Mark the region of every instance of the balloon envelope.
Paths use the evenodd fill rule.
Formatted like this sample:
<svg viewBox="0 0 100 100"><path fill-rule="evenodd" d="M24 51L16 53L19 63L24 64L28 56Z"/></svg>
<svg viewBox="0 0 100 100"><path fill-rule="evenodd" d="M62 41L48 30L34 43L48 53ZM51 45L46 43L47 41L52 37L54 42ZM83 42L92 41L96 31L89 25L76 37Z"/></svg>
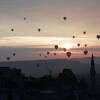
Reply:
<svg viewBox="0 0 100 100"><path fill-rule="evenodd" d="M41 56L41 53L38 55Z"/></svg>
<svg viewBox="0 0 100 100"><path fill-rule="evenodd" d="M11 29L12 33L14 30L15 29Z"/></svg>
<svg viewBox="0 0 100 100"><path fill-rule="evenodd" d="M58 49L58 45L55 45L55 49Z"/></svg>
<svg viewBox="0 0 100 100"><path fill-rule="evenodd" d="M71 55L71 52L67 52L66 54L68 57L68 59Z"/></svg>
<svg viewBox="0 0 100 100"><path fill-rule="evenodd" d="M24 17L24 20L28 19Z"/></svg>
<svg viewBox="0 0 100 100"><path fill-rule="evenodd" d="M98 40L99 38L100 40L100 35L99 34L96 36Z"/></svg>
<svg viewBox="0 0 100 100"><path fill-rule="evenodd" d="M10 57L5 58L9 61L10 59Z"/></svg>
<svg viewBox="0 0 100 100"><path fill-rule="evenodd" d="M13 56L17 55L15 54L17 53L13 53Z"/></svg>
<svg viewBox="0 0 100 100"><path fill-rule="evenodd" d="M87 44L86 44L83 46L87 47Z"/></svg>
<svg viewBox="0 0 100 100"><path fill-rule="evenodd" d="M81 44L77 44L78 48L80 45Z"/></svg>
<svg viewBox="0 0 100 100"><path fill-rule="evenodd" d="M75 36L71 37L74 38L75 38Z"/></svg>
<svg viewBox="0 0 100 100"><path fill-rule="evenodd" d="M54 57L56 54L57 53L54 53Z"/></svg>
<svg viewBox="0 0 100 100"><path fill-rule="evenodd" d="M65 16L62 18L65 20L68 18Z"/></svg>
<svg viewBox="0 0 100 100"><path fill-rule="evenodd" d="M44 57L47 58L47 56Z"/></svg>
<svg viewBox="0 0 100 100"><path fill-rule="evenodd" d="M66 48L63 48L63 51L66 52Z"/></svg>
<svg viewBox="0 0 100 100"><path fill-rule="evenodd" d="M39 32L42 30L39 28L38 31Z"/></svg>
<svg viewBox="0 0 100 100"><path fill-rule="evenodd" d="M84 54L87 55L88 53L88 51L86 50L84 50Z"/></svg>
<svg viewBox="0 0 100 100"><path fill-rule="evenodd" d="M86 31L84 31L83 33L85 36L86 32Z"/></svg>
<svg viewBox="0 0 100 100"><path fill-rule="evenodd" d="M51 52L47 52L47 55L51 54L49 53Z"/></svg>

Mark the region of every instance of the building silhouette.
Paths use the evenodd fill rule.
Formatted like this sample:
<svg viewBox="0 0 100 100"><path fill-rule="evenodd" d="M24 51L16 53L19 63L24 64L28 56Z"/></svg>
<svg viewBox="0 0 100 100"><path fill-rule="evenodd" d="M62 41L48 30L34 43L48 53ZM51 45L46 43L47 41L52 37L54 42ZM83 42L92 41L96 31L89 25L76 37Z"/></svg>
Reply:
<svg viewBox="0 0 100 100"><path fill-rule="evenodd" d="M94 91L95 91L95 79L96 73L95 68L94 55L92 53L91 61L90 74L90 78L91 90Z"/></svg>

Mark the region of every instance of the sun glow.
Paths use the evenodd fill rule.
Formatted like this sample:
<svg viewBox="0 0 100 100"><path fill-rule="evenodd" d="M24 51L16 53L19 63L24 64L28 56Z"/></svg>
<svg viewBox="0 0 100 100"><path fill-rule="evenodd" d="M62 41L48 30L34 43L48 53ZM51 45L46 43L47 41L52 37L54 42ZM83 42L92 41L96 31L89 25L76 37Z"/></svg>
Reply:
<svg viewBox="0 0 100 100"><path fill-rule="evenodd" d="M71 44L63 44L59 46L62 48L70 49L73 48L73 45Z"/></svg>

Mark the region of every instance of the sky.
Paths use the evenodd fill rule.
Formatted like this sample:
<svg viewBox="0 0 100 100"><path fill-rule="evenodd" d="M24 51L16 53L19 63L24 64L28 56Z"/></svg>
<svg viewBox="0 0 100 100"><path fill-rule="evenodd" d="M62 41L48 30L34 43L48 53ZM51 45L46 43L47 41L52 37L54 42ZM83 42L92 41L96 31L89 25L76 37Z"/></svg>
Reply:
<svg viewBox="0 0 100 100"><path fill-rule="evenodd" d="M88 48L95 48L96 54L100 56L100 53L98 53L100 50L100 40L97 40L96 35L100 33L100 12L99 14L100 6L100 0L0 0L0 48L7 47L11 47L36 48L52 48L56 44L63 48L63 47L70 48L76 48L78 43L82 44L81 45L80 51L83 46L84 49L84 44L88 44ZM65 17L66 15L67 19L65 22L63 19L64 15ZM86 31L87 33L85 36L82 31ZM40 28L42 32L38 32L38 28ZM12 27L14 30L14 32L11 32ZM75 35L75 39L72 38L73 35ZM24 17L28 19L24 20Z"/></svg>

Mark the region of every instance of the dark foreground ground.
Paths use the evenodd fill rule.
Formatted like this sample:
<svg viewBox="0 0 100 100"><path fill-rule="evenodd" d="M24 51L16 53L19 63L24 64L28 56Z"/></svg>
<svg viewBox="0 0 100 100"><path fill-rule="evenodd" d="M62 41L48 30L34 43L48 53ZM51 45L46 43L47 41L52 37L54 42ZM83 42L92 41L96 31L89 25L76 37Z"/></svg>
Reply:
<svg viewBox="0 0 100 100"><path fill-rule="evenodd" d="M50 74L43 77L39 78L30 77L32 76L28 77L27 77L21 73L21 70L17 69L11 69L8 67L0 67L0 100L100 100L100 92L99 83L98 83L100 79L100 75L97 75L96 83L95 88L91 87L91 82L90 82L88 77L85 78L81 76L77 77L75 76L71 70L72 69L65 69L55 78L52 77L52 73L48 73Z"/></svg>

